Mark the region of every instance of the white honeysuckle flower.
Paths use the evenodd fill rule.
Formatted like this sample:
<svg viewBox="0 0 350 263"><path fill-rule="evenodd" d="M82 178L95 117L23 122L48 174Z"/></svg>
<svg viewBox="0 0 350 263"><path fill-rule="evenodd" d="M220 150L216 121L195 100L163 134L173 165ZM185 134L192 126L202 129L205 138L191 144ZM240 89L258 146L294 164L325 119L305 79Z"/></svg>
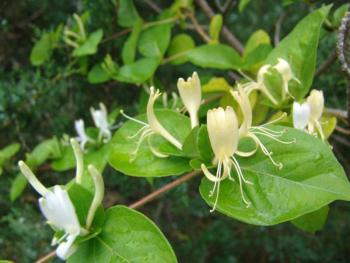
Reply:
<svg viewBox="0 0 350 263"><path fill-rule="evenodd" d="M242 72L240 73L249 80L251 80L249 82L242 85L249 95L251 91L255 90L259 90L266 96L277 106L278 102L272 95L264 83L265 77L266 74L270 74L269 70L272 66L268 64L262 66L259 70L257 74L257 81L254 80L247 76Z"/></svg>
<svg viewBox="0 0 350 263"><path fill-rule="evenodd" d="M182 148L182 144L166 130L157 118L154 112L154 104L157 99L161 94L158 89L155 92L154 87L150 87L150 94L149 99L147 105L147 110L146 114L148 123L138 120L127 115L121 110L121 114L128 119L133 121L143 126L133 135L129 137L130 139L135 137L141 134L137 143L136 149L132 154L132 161L136 158L139 148L144 140L147 138L150 149L155 156L162 158L167 157L167 155L162 154L152 147L149 139L152 134L158 134L175 146L177 148L181 150Z"/></svg>
<svg viewBox="0 0 350 263"><path fill-rule="evenodd" d="M103 140L104 143L108 142L111 138L110 124L108 122L108 113L106 108L104 104L102 103L99 104L100 108L101 109L96 110L92 107L90 110L95 126L99 129L99 140L103 139Z"/></svg>
<svg viewBox="0 0 350 263"><path fill-rule="evenodd" d="M211 181L215 183L210 193L210 197L216 192L216 197L214 205L210 211L213 212L216 208L218 200L220 188L220 182L228 177L230 180L234 181L234 179L231 175L231 168L234 167L238 177L242 199L248 208L250 202L246 200L243 190L243 183L251 184L252 183L245 179L237 160L234 156L236 154L239 140L238 120L234 111L231 107L227 107L225 110L221 107L207 111L207 124L208 134L215 157L213 163L218 165L215 176L210 172L204 164L200 165L204 175Z"/></svg>
<svg viewBox="0 0 350 263"><path fill-rule="evenodd" d="M280 58L276 59L278 60L277 64L272 67L277 70L281 76L282 78L283 83L282 92L282 100L284 100L286 95L286 94L293 98L294 98L289 91L289 87L288 84L290 80L294 80L299 83L301 82L294 76L294 75L291 68L289 63L284 59Z"/></svg>
<svg viewBox="0 0 350 263"><path fill-rule="evenodd" d="M255 153L259 147L265 155L270 159L272 163L280 169L283 169L283 164L275 161L272 157L273 153L268 150L257 136L258 135L265 136L278 142L284 144L288 144L295 143L295 140L286 142L277 138L282 136L285 131L275 131L266 127L268 125L277 122L281 119L285 117L285 113L275 120L265 124L258 126L252 126L252 109L247 92L243 88L242 86L238 84L238 91L231 91L232 95L238 103L241 109L243 117L242 123L239 129L239 134L240 138L250 137L256 144L256 149L252 151L248 152L237 152L237 154L241 156L246 157L250 156Z"/></svg>
<svg viewBox="0 0 350 263"><path fill-rule="evenodd" d="M89 165L88 169L94 181L95 191L94 197L89 209L86 221L86 227L81 226L74 206L66 189L62 186L56 185L49 189L44 186L37 178L31 170L23 161L19 161L18 165L22 173L31 185L41 196L39 199L39 206L41 211L46 219L48 224L51 225L53 229L60 230L64 232L63 236L58 239L54 238L52 242L52 246L58 244L56 251L57 256L62 259L65 260L76 251L77 247L74 243L75 239L79 236L84 236L88 234L97 209L102 201L104 193L104 186L102 176L93 165ZM71 143L76 159L76 182L80 184L81 182L83 170L83 157L82 152L78 143L75 139L71 139Z"/></svg>
<svg viewBox="0 0 350 263"><path fill-rule="evenodd" d="M190 116L191 122L191 127L193 128L197 126L198 126L198 111L201 104L201 86L199 78L197 73L193 71L192 77L189 77L186 82L183 78L179 78L177 84L178 90L183 103L187 110Z"/></svg>
<svg viewBox="0 0 350 263"><path fill-rule="evenodd" d="M302 103L304 104L299 104L298 102L294 102L293 105L293 127L297 129L304 130L305 130L310 118L310 105L306 102Z"/></svg>
<svg viewBox="0 0 350 263"><path fill-rule="evenodd" d="M306 100L301 106L298 102L294 102L293 107L293 124L295 128L304 130L307 125L308 131L310 134L314 135L318 133L323 141L325 137L320 121L324 108L324 96L322 91L312 90Z"/></svg>
<svg viewBox="0 0 350 263"><path fill-rule="evenodd" d="M34 189L42 196L39 200L39 204L41 211L47 220L47 223L51 225L54 229L61 230L65 233L61 239L53 243L60 243L56 251L57 256L64 260L68 258L75 251L75 247L73 245L74 240L80 235L84 235L87 231L81 227L73 204L70 199L66 190L61 186L56 185L52 189L47 189L36 177L27 165L21 160L18 165L22 173L27 179Z"/></svg>
<svg viewBox="0 0 350 263"><path fill-rule="evenodd" d="M78 137L76 138L80 145L81 148L84 152L86 143L93 141L91 140L93 139L89 138L85 131L85 125L83 120L81 119L77 119L79 120L76 120L74 124L75 124L75 129L77 133Z"/></svg>

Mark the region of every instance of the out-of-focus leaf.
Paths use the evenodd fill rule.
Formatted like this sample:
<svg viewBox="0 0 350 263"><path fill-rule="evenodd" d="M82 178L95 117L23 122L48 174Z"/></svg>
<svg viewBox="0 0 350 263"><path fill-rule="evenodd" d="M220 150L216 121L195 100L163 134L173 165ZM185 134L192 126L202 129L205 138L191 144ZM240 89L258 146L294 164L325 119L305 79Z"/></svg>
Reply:
<svg viewBox="0 0 350 263"><path fill-rule="evenodd" d="M243 12L246 7L250 2L252 0L239 0L239 8L238 6L239 12Z"/></svg>
<svg viewBox="0 0 350 263"><path fill-rule="evenodd" d="M138 49L140 53L146 57L157 58L162 58L168 47L170 41L171 33L171 29L172 25L168 23L169 24L164 24L150 27L142 32L139 39L138 45Z"/></svg>
<svg viewBox="0 0 350 263"><path fill-rule="evenodd" d="M269 35L263 30L257 30L250 36L245 46L243 57L245 57L247 56L253 51L261 45L270 45L271 43L271 41Z"/></svg>
<svg viewBox="0 0 350 263"><path fill-rule="evenodd" d="M133 27L133 29L130 35L124 44L122 50L122 57L124 64L130 64L134 62L135 60L136 48L140 33L141 33L143 22L140 18L135 23Z"/></svg>
<svg viewBox="0 0 350 263"><path fill-rule="evenodd" d="M209 27L209 35L211 38L211 42L213 43L217 43L219 42L219 38L222 27L223 19L221 14L220 14L213 16L211 19Z"/></svg>
<svg viewBox="0 0 350 263"><path fill-rule="evenodd" d="M291 221L292 224L298 228L302 230L307 232L314 233L317 231L322 230L326 222L328 216L329 210L329 206L325 206L313 212L304 215Z"/></svg>
<svg viewBox="0 0 350 263"><path fill-rule="evenodd" d="M0 176L2 173L2 166L19 151L20 147L20 144L16 143L12 143L14 144L9 145L4 148L0 150Z"/></svg>
<svg viewBox="0 0 350 263"><path fill-rule="evenodd" d="M125 27L132 27L140 18L138 13L134 5L133 0L119 0L118 2L118 6L117 21L120 26Z"/></svg>
<svg viewBox="0 0 350 263"><path fill-rule="evenodd" d="M38 42L36 42L31 52L30 59L32 65L37 66L41 65L43 63L49 59L52 53L52 48L51 37L50 33L44 33Z"/></svg>
<svg viewBox="0 0 350 263"><path fill-rule="evenodd" d="M349 10L350 4L348 3L342 5L334 11L333 15L331 21L332 19L332 25L334 28L338 28L340 26L342 19L347 11Z"/></svg>
<svg viewBox="0 0 350 263"><path fill-rule="evenodd" d="M161 61L157 58L142 58L131 64L122 66L119 70L119 71L115 79L122 82L140 84L152 77L156 70L160 62Z"/></svg>
<svg viewBox="0 0 350 263"><path fill-rule="evenodd" d="M25 188L27 184L27 181L25 177L20 173L18 173L15 178L12 182L10 190L10 199L12 202L14 201L21 195Z"/></svg>
<svg viewBox="0 0 350 263"><path fill-rule="evenodd" d="M89 83L96 84L105 82L111 79L111 78L107 72L101 67L101 63L97 64L95 64L88 74L88 79Z"/></svg>
<svg viewBox="0 0 350 263"><path fill-rule="evenodd" d="M190 62L197 66L205 68L226 69L239 69L241 65L241 59L238 53L232 48L226 45L220 44L215 44L211 45L203 45L191 50L187 51L187 57Z"/></svg>
<svg viewBox="0 0 350 263"><path fill-rule="evenodd" d="M98 44L99 44L102 39L103 35L103 30L101 29L98 30L90 34L85 42L80 46L73 51L73 56L79 57L84 56L95 54L97 51Z"/></svg>
<svg viewBox="0 0 350 263"><path fill-rule="evenodd" d="M227 92L229 91L231 87L230 85L224 78L220 77L213 77L215 78L211 78L208 83L204 84L202 87L202 91L206 93L213 92Z"/></svg>
<svg viewBox="0 0 350 263"><path fill-rule="evenodd" d="M184 63L188 61L187 56L186 58L185 52L194 48L195 48L195 43L191 37L191 36L188 35L183 33L175 36L171 41L168 51L168 56L171 57L180 56L170 62L175 65L179 65Z"/></svg>
<svg viewBox="0 0 350 263"><path fill-rule="evenodd" d="M330 138L329 137L333 132L336 126L337 122L337 118L333 116L325 115L323 115L320 122L323 130L323 132L326 138Z"/></svg>

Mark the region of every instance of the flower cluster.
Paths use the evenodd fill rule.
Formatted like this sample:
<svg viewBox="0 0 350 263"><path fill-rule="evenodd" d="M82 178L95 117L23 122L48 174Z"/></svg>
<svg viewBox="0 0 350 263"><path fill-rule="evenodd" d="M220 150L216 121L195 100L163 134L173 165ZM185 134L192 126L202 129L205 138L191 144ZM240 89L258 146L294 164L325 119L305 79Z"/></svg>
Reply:
<svg viewBox="0 0 350 263"><path fill-rule="evenodd" d="M62 231L65 233L58 238L54 237L52 241L52 245L58 245L56 252L57 256L62 259L65 260L75 252L77 248L75 242L78 236L86 236L89 232L97 209L101 204L104 194L104 185L102 176L93 165L88 165L88 170L91 175L94 182L95 190L94 196L89 208L87 217L84 225L82 226L79 221L74 204L73 204L65 187L64 186L56 185L50 188L46 188L37 178L28 166L21 160L18 165L22 173L31 185L41 196L39 199L39 206L41 211L46 219L48 224L56 231ZM71 143L76 159L76 174L75 179L76 183L81 184L83 173L83 155L79 145L75 139L71 139Z"/></svg>
<svg viewBox="0 0 350 263"><path fill-rule="evenodd" d="M282 144L292 144L297 140L284 141L282 137L286 130L276 130L269 125L277 122L286 117L286 113L281 114L279 118L261 125L253 125L253 120L252 108L249 97L251 91L258 90L264 94L276 105L287 98L294 98L289 89L289 82L293 80L299 82L293 73L289 63L280 57L275 65L263 65L257 73L257 80L237 84L235 89L229 90L232 97L237 103L243 120L239 123L235 110L229 106L225 108L220 107L212 109L207 112L207 127L210 144L214 154L212 164L217 168L213 174L205 164L201 164L201 168L207 179L214 183L210 196L216 195L212 211L216 209L219 197L220 183L227 178L232 181L238 181L242 200L248 208L251 204L244 192L244 184L253 184L244 175L238 161L237 156L245 158L253 156L259 150L266 156L277 169L283 169L283 164L273 158L273 153L263 144L262 136L269 139ZM136 156L141 144L147 139L149 148L156 157L167 158L165 154L158 152L151 144L150 136L157 133L181 151L183 145L160 123L155 114L154 109L155 100L162 94L151 86L147 107L146 122L130 117L121 112L127 118L143 126L136 133L128 138L139 137L136 148L132 153L132 161ZM324 136L319 122L323 109L323 92L312 91L304 104L294 103L293 118L295 127L304 130L307 124L310 133L318 132L323 140ZM192 129L199 125L198 114L202 99L200 79L195 71L186 81L182 78L178 79L177 86L182 102L190 117ZM273 70L278 71L282 80L281 97L278 101L270 92L265 83L266 74L272 74ZM256 147L248 151L242 151L237 148L241 139L251 139Z"/></svg>
<svg viewBox="0 0 350 263"><path fill-rule="evenodd" d="M98 141L102 141L103 143L107 143L111 138L111 131L112 127L108 121L108 113L106 108L104 104L100 102L99 106L101 107L98 109L94 109L92 106L90 109L91 115L93 119L93 121L95 125L99 130L98 139ZM75 121L75 129L77 133L78 137L76 138L80 143L81 148L85 151L85 147L88 142L92 143L95 141L86 134L84 121L81 119L79 119Z"/></svg>

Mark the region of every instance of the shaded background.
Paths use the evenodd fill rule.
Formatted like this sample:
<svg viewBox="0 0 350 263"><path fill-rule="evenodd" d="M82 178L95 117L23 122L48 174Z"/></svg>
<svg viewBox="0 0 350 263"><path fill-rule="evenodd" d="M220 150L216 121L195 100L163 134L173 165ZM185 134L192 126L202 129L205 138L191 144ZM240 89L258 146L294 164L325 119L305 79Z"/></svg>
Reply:
<svg viewBox="0 0 350 263"><path fill-rule="evenodd" d="M74 75L68 78L55 80L55 76L68 62L58 51L44 67L37 68L30 65L29 58L31 48L43 29L55 28L58 24L63 23L74 13L80 13L86 9L90 10L94 28L103 27L105 36L111 35L119 30L116 21L116 12L113 1L101 0L61 1L37 0L1 0L0 5L0 148L16 141L22 145L22 150L17 157L21 158L43 139L66 133L74 136L74 120L80 118L89 119L89 107L103 101L109 109L118 106L137 109L141 88L134 85L112 82L96 85L89 84L84 76ZM323 230L315 234L304 233L287 223L272 227L259 227L247 225L231 219L217 213L210 214L209 209L198 193L199 177L188 183L182 185L142 208L141 211L155 221L168 238L181 262L350 262L350 204L339 202L332 204L328 220ZM9 259L19 262L31 262L53 249L49 246L52 233L38 210L36 194L29 188L15 203L8 200L10 185L18 169L12 164L0 178L0 259ZM300 19L309 12L312 4L298 3L285 7L278 1L263 1L253 0L241 15L234 4L225 16L225 23L244 44L252 32L262 28L273 36L276 20L285 13L281 36L286 35ZM155 179L153 186L143 179L127 177L120 174L108 167L104 174L107 187L106 206L116 203L129 204L170 181L174 178ZM325 93L327 107L346 109L345 93L347 82L338 62L334 62L330 67L315 79L313 88L322 89ZM189 76L194 69L205 74L208 70L197 69L192 65L187 64L177 67L168 65L158 69L157 76L169 91L176 89L176 81L178 77ZM336 132L331 139L335 153L349 175L349 155L345 154L350 144L348 140ZM108 51L115 59L120 59L121 48L126 36L99 47L99 52L93 59L100 60ZM318 66L324 61L335 47L336 31L321 39L318 56ZM72 177L71 173L55 173L43 167L39 172L46 185L59 182L63 182ZM134 1L141 15L145 20L150 21L157 15L145 1ZM195 14L201 23L208 24L208 20L198 7ZM169 6L172 1L151 1L163 8ZM232 79L223 71L210 71L224 77L232 83ZM332 1L316 1L318 5ZM345 1L333 1L336 6Z"/></svg>

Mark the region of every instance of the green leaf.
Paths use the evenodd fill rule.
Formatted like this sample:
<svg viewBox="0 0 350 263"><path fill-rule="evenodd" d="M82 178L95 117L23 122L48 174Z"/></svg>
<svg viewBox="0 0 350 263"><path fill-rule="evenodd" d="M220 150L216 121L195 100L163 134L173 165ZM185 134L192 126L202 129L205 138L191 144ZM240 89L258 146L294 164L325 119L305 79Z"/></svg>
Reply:
<svg viewBox="0 0 350 263"><path fill-rule="evenodd" d="M269 151L273 152L274 160L283 164L283 169L279 170L260 150L252 156L247 158L237 158L245 178L251 181L253 185L243 184L245 197L252 203L248 209L241 199L238 181L233 182L229 180L221 181L220 192L217 210L229 216L244 222L256 225L272 225L292 220L306 214L317 210L336 200L350 200L350 184L341 165L337 161L330 148L320 140L304 132L292 128L277 126L269 126L275 130L286 131L280 139L286 141L291 141L296 139L296 143L285 145L263 136L258 136ZM209 193L214 184L203 177L200 187L200 192L204 200L212 206L215 200L215 195L209 198ZM236 173L232 172L233 176L236 177Z"/></svg>
<svg viewBox="0 0 350 263"><path fill-rule="evenodd" d="M107 81L111 79L111 78L107 72L102 68L101 63L97 64L95 64L88 74L88 79L89 83L94 84L102 83Z"/></svg>
<svg viewBox="0 0 350 263"><path fill-rule="evenodd" d="M321 121L320 121L323 132L326 138L328 139L333 132L336 127L337 122L337 118L326 114L321 117Z"/></svg>
<svg viewBox="0 0 350 263"><path fill-rule="evenodd" d="M214 77L210 79L208 83L204 84L202 87L203 92L207 93L214 92L227 92L229 91L231 87L230 85L224 78L220 77Z"/></svg>
<svg viewBox="0 0 350 263"><path fill-rule="evenodd" d="M16 143L14 143L12 144L7 146L0 150L0 176L2 173L2 166L19 151L20 147L20 144Z"/></svg>
<svg viewBox="0 0 350 263"><path fill-rule="evenodd" d="M97 50L98 45L102 39L103 35L103 30L101 29L98 30L90 34L85 42L80 46L73 51L73 56L78 57L90 55L94 54L98 51Z"/></svg>
<svg viewBox="0 0 350 263"><path fill-rule="evenodd" d="M115 79L121 82L140 84L152 77L156 70L160 62L160 60L156 58L143 58L131 64L122 66L119 70L119 71Z"/></svg>
<svg viewBox="0 0 350 263"><path fill-rule="evenodd" d="M42 64L48 60L51 56L53 48L51 33L50 32L48 33L44 33L39 40L35 44L31 52L30 57L31 64L35 66L38 66Z"/></svg>
<svg viewBox="0 0 350 263"><path fill-rule="evenodd" d="M302 99L307 94L312 83L315 71L317 50L319 39L321 26L327 16L331 6L325 6L313 12L301 20L296 26L291 33L289 33L269 55L264 64L276 64L278 58L282 58L288 61L296 78L301 82L301 85L296 84L290 88L292 95L298 99ZM280 89L280 87L276 85L276 89Z"/></svg>
<svg viewBox="0 0 350 263"><path fill-rule="evenodd" d="M139 137L130 138L143 126L133 121L128 121L115 133L111 143L111 152L109 160L109 164L117 170L122 172L126 175L144 177L160 177L174 175L178 175L187 172L191 169L188 163L188 159L175 156L170 156L166 158L160 158L155 156L148 147L147 139L142 143L139 149L136 159L132 161L132 153L136 148ZM155 111L159 122L177 139L182 143L190 132L191 131L189 118L171 110L164 109ZM160 143L164 143L164 140L152 140L152 147L158 148ZM143 115L136 116L137 119L144 121L147 119L144 113Z"/></svg>
<svg viewBox="0 0 350 263"><path fill-rule="evenodd" d="M310 233L314 233L317 231L322 230L326 222L328 216L329 210L329 206L325 206L313 212L304 215L291 221L292 224L298 228L302 230Z"/></svg>
<svg viewBox="0 0 350 263"><path fill-rule="evenodd" d="M342 5L334 11L332 18L332 24L334 28L338 28L340 25L343 18L345 14L349 9L350 8L350 4L348 3Z"/></svg>
<svg viewBox="0 0 350 263"><path fill-rule="evenodd" d="M139 15L136 9L132 0L119 0L118 2L118 6L117 21L120 26L125 27L132 27L135 23L137 21L140 19Z"/></svg>
<svg viewBox="0 0 350 263"><path fill-rule="evenodd" d="M252 0L239 0L239 8L238 6L239 12L243 12L246 7L250 2Z"/></svg>
<svg viewBox="0 0 350 263"><path fill-rule="evenodd" d="M195 48L195 43L191 37L192 36L190 36L186 34L182 33L177 35L171 40L170 46L169 44L168 55L170 57L179 57L177 58L172 60L170 64L178 65L182 64L188 61L188 60L185 53L189 50Z"/></svg>
<svg viewBox="0 0 350 263"><path fill-rule="evenodd" d="M134 62L135 60L136 48L140 33L141 33L143 23L144 22L140 19L135 22L133 29L130 35L124 44L122 50L122 57L124 64L130 64Z"/></svg>
<svg viewBox="0 0 350 263"><path fill-rule="evenodd" d="M213 45L203 45L189 51L186 54L189 61L195 65L205 68L226 69L239 69L241 64L241 59L239 55L235 50L230 47L226 45L220 44Z"/></svg>
<svg viewBox="0 0 350 263"><path fill-rule="evenodd" d="M60 157L61 153L60 143L56 137L54 137L54 138L46 140L42 142L33 149L33 151L26 156L26 162L28 166L32 168L37 167L42 164L47 160L50 159L54 159Z"/></svg>
<svg viewBox="0 0 350 263"><path fill-rule="evenodd" d="M141 213L123 206L114 206L106 211L106 217L102 232L97 236L81 244L76 252L68 259L68 263L79 263L83 258L85 263L100 262L117 262L150 263L156 262L173 263L177 262L176 257L168 241L156 225L149 219Z"/></svg>
<svg viewBox="0 0 350 263"><path fill-rule="evenodd" d="M171 24L163 24L161 25L153 26L143 31L140 37L138 44L138 49L140 53L146 57L157 58L162 58L166 51L170 42L171 32Z"/></svg>
<svg viewBox="0 0 350 263"><path fill-rule="evenodd" d="M12 202L14 201L21 195L25 188L27 184L27 181L25 177L20 173L18 173L13 181L12 180L10 191L10 199Z"/></svg>
<svg viewBox="0 0 350 263"><path fill-rule="evenodd" d="M270 37L269 37L268 33L263 30L257 30L250 36L245 46L244 52L243 55L245 57L247 56L253 51L261 45L270 45L271 43Z"/></svg>
<svg viewBox="0 0 350 263"><path fill-rule="evenodd" d="M223 22L223 18L221 14L219 14L214 16L213 16L210 22L209 29L209 34L211 38L212 42L213 43L217 43L219 42L219 38L222 27Z"/></svg>
<svg viewBox="0 0 350 263"><path fill-rule="evenodd" d="M99 172L102 173L107 163L110 151L110 143L108 143L96 149L92 148L86 153L84 153L84 172L82 180L82 185L88 190L92 191L93 187L93 182L90 174L88 171L87 166L90 164L94 165ZM54 160L51 164L52 169L56 171L66 171L71 169L76 166L76 162L72 148L68 145L62 149L62 154L61 158Z"/></svg>

